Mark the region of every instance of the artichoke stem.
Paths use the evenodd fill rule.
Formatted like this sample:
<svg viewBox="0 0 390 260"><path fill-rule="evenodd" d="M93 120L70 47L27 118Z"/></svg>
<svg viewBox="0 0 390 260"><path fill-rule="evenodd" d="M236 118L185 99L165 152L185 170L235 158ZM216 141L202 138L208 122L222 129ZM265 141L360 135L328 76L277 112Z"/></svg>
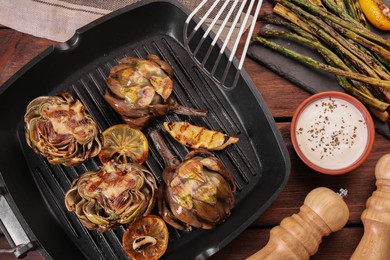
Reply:
<svg viewBox="0 0 390 260"><path fill-rule="evenodd" d="M180 164L180 160L174 155L161 136L158 132L157 130L152 130L149 134L158 152L162 157L164 161L165 167L175 167L179 165Z"/></svg>

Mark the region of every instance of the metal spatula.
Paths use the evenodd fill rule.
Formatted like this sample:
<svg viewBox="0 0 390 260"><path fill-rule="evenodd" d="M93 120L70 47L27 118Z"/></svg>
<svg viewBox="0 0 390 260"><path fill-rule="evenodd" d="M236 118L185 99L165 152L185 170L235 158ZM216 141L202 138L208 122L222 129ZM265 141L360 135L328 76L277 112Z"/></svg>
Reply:
<svg viewBox="0 0 390 260"><path fill-rule="evenodd" d="M232 89L236 87L241 70L243 66L246 55L259 11L262 4L262 0L217 0L215 1L203 0L188 17L184 26L184 44L193 59L202 70L213 80L219 85L227 89ZM231 66L234 61L240 40L243 34L249 26L249 31L242 51L240 60L237 66ZM206 26L205 31L199 30L203 24ZM253 17L250 15L254 10ZM257 2L256 8L254 3Z"/></svg>

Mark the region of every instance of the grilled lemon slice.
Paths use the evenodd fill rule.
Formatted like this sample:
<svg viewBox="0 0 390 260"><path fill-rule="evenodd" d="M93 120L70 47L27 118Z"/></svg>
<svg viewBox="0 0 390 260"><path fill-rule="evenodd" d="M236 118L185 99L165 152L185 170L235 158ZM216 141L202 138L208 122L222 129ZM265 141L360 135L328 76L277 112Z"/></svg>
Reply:
<svg viewBox="0 0 390 260"><path fill-rule="evenodd" d="M209 150L221 150L231 144L238 142L239 138L230 136L220 132L193 125L187 122L164 122L164 127L169 134L176 140L182 144L186 146L194 149L203 148Z"/></svg>
<svg viewBox="0 0 390 260"><path fill-rule="evenodd" d="M128 227L125 232L122 238L122 244L126 253L131 259L140 260L146 259L149 260L159 259L165 252L167 248L169 235L167 227L164 221L160 217L153 215L149 215L140 219Z"/></svg>
<svg viewBox="0 0 390 260"><path fill-rule="evenodd" d="M131 162L141 164L145 162L148 156L148 141L145 135L139 130L132 128L126 124L117 124L105 130L102 135L102 144L103 146L99 154L100 160L104 163L109 161L113 159L118 163L126 163Z"/></svg>

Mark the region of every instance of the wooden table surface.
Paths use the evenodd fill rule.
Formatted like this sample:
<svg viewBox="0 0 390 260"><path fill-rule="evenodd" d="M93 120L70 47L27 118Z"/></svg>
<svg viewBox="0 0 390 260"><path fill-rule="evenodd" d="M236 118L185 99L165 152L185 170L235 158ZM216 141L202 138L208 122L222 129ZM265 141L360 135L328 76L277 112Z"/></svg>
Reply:
<svg viewBox="0 0 390 260"><path fill-rule="evenodd" d="M287 146L291 159L291 175L285 188L270 208L247 229L242 233L227 246L210 258L214 260L221 259L244 259L264 247L269 238L269 232L272 227L279 224L282 219L298 212L307 194L313 189L320 186L327 187L336 191L342 187L348 189L349 195L345 200L350 210L350 216L347 224L343 229L324 238L317 253L311 259L348 259L354 251L363 234L363 227L360 217L366 202L376 188L375 184L374 169L376 163L379 158L390 151L390 143L388 139L377 133L372 152L365 162L357 169L347 174L336 176L332 176L321 174L310 169L299 159L292 146L289 132L291 119L294 111L301 102L310 96L310 94L248 58L245 64L245 68L265 100L273 116ZM0 86L23 66L49 46L58 43L24 34L5 27L0 27ZM39 252L29 252L25 259L32 260L43 259ZM4 236L0 236L0 248L8 247L7 242ZM269 11L271 7L269 3L265 1L262 12ZM16 259L13 255L2 254L0 259Z"/></svg>

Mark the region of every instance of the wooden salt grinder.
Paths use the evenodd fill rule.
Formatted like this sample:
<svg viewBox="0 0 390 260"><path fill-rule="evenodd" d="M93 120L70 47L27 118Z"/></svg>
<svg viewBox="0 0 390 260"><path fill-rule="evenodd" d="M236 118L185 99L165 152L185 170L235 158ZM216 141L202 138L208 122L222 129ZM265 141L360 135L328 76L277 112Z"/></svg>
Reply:
<svg viewBox="0 0 390 260"><path fill-rule="evenodd" d="M346 195L347 191L343 189L340 190L339 194L325 187L320 187L311 191L306 197L304 203L300 208L299 213L283 219L279 225L271 229L270 234L270 238L266 246L247 259L253 260L257 259L266 260L308 259L317 252L323 236L326 236L333 232L337 231L344 227L348 220L349 216L349 211L348 207L342 198Z"/></svg>
<svg viewBox="0 0 390 260"><path fill-rule="evenodd" d="M362 221L364 225L364 233L362 238L354 252L351 259L355 260L359 259L370 260L390 260L390 154L386 154L379 159L376 165L375 172L377 190L373 192L372 196L366 201L366 207L361 216Z"/></svg>

